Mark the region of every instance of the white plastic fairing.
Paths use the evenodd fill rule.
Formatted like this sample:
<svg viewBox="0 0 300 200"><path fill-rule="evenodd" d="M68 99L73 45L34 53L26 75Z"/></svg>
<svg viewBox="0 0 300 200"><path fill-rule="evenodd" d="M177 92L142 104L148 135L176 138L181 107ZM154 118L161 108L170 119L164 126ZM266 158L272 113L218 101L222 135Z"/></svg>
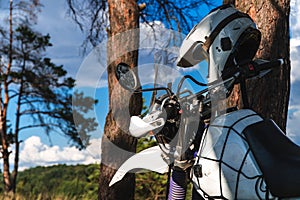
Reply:
<svg viewBox="0 0 300 200"><path fill-rule="evenodd" d="M131 170L136 169L145 169L163 174L167 172L168 171L168 167L167 163L163 160L161 156L162 152L159 146L156 146L149 148L138 153L128 159L123 163L114 176L109 184L109 186L111 186L122 179L125 175L125 174Z"/></svg>
<svg viewBox="0 0 300 200"><path fill-rule="evenodd" d="M250 125L263 120L261 117L251 110L241 110L223 115L215 119L211 124L208 129L203 135L200 147L196 160L195 165L201 165L203 176L197 178L194 174L192 178L194 183L198 183L200 189L196 190L201 194L203 190L207 195L221 198L222 199L257 199L265 197L265 184L262 178L262 174L250 150L246 140L243 134L243 130Z"/></svg>
<svg viewBox="0 0 300 200"><path fill-rule="evenodd" d="M162 118L158 118L154 120L149 122L145 122L144 120L137 116L132 116L130 122L129 130L130 134L131 135L135 137L142 137L146 135L151 131L155 130L165 125L165 120Z"/></svg>

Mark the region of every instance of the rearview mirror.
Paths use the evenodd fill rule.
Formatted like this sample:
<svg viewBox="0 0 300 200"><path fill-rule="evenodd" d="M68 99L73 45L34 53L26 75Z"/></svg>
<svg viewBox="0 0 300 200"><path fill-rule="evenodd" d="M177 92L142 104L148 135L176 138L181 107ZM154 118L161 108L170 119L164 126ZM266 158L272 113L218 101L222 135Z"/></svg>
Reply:
<svg viewBox="0 0 300 200"><path fill-rule="evenodd" d="M128 64L124 63L119 63L116 68L115 74L117 79L119 83L123 88L127 90L134 91L137 89L138 85L137 78L134 72L130 67Z"/></svg>

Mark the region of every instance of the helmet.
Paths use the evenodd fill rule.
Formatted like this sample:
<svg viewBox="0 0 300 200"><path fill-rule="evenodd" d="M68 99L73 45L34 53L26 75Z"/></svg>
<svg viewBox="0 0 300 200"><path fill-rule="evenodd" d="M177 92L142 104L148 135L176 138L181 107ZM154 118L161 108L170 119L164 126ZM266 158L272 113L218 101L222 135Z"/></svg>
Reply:
<svg viewBox="0 0 300 200"><path fill-rule="evenodd" d="M203 60L207 60L209 64L208 83L210 83L220 78L224 78L230 74L238 64L252 60L256 53L260 44L261 36L260 32L256 27L250 16L235 9L232 5L228 4L219 7L213 10L201 21L193 28L184 40L179 52L179 56L177 60L177 65L181 67L190 67L197 64Z"/></svg>

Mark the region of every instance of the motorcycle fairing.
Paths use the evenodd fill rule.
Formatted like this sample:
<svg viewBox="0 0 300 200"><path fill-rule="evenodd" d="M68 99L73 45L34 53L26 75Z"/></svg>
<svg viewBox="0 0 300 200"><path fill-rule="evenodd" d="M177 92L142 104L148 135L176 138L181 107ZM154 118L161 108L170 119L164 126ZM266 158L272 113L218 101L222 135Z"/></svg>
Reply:
<svg viewBox="0 0 300 200"><path fill-rule="evenodd" d="M278 197L284 198L291 197L300 197L300 147L291 141L280 129L272 120L264 120L251 125L244 130L244 133L248 141L255 158L263 173L267 184L272 194Z"/></svg>
<svg viewBox="0 0 300 200"><path fill-rule="evenodd" d="M167 172L168 170L168 164L162 159L161 154L162 152L159 146L156 146L149 148L142 151L136 154L125 161L120 167L117 171L109 184L109 186L111 186L122 179L125 175L128 172L134 169L144 169L160 173L162 174Z"/></svg>
<svg viewBox="0 0 300 200"><path fill-rule="evenodd" d="M192 179L197 192L212 199L254 199L265 198L266 193L262 173L253 156L245 137L242 133L244 129L250 125L263 120L261 117L252 110L244 109L225 114L220 116L213 121L203 135L199 151L193 168ZM199 165L201 168L201 172L202 176L197 175L194 171Z"/></svg>

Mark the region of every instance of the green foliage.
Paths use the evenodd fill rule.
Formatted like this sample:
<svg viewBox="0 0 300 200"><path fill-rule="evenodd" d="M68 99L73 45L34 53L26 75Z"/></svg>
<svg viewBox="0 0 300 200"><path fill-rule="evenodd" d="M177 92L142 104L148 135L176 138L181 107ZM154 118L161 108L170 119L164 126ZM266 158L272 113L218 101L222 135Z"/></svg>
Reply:
<svg viewBox="0 0 300 200"><path fill-rule="evenodd" d="M136 178L135 199L138 200L152 200L165 199L166 197L166 192L168 181L168 177L167 173L163 174L161 174L154 172L144 171L144 172L136 174ZM139 139L138 141L137 148L137 152L139 152L150 147L157 145L157 143L153 136L149 136L151 137L144 137ZM186 199L191 199L192 188L192 184L190 183L189 182L187 190Z"/></svg>
<svg viewBox="0 0 300 200"><path fill-rule="evenodd" d="M153 172L142 172L144 173L140 173L136 174L136 182L135 195L135 199L140 200L144 200L149 199L147 200L158 199L165 199L166 195L167 181L167 174L160 174Z"/></svg>
<svg viewBox="0 0 300 200"><path fill-rule="evenodd" d="M141 172L143 173L136 173L136 178L135 199L140 200L151 199L165 199L166 194L167 178L167 174L161 174L153 172ZM149 136L151 137L145 137L138 140L137 148L137 152L139 152L150 147L157 145L156 141L153 137Z"/></svg>
<svg viewBox="0 0 300 200"><path fill-rule="evenodd" d="M99 165L95 164L89 165L77 165L75 166L59 165L48 167L38 167L25 170L26 171L19 172L17 188L17 195L25 199L86 199L88 200L93 199L97 199L98 182L99 172Z"/></svg>
<svg viewBox="0 0 300 200"><path fill-rule="evenodd" d="M143 150L154 146L158 144L157 143L153 136L148 136L150 137L143 137L139 139L138 140L137 147L136 151L139 152Z"/></svg>

